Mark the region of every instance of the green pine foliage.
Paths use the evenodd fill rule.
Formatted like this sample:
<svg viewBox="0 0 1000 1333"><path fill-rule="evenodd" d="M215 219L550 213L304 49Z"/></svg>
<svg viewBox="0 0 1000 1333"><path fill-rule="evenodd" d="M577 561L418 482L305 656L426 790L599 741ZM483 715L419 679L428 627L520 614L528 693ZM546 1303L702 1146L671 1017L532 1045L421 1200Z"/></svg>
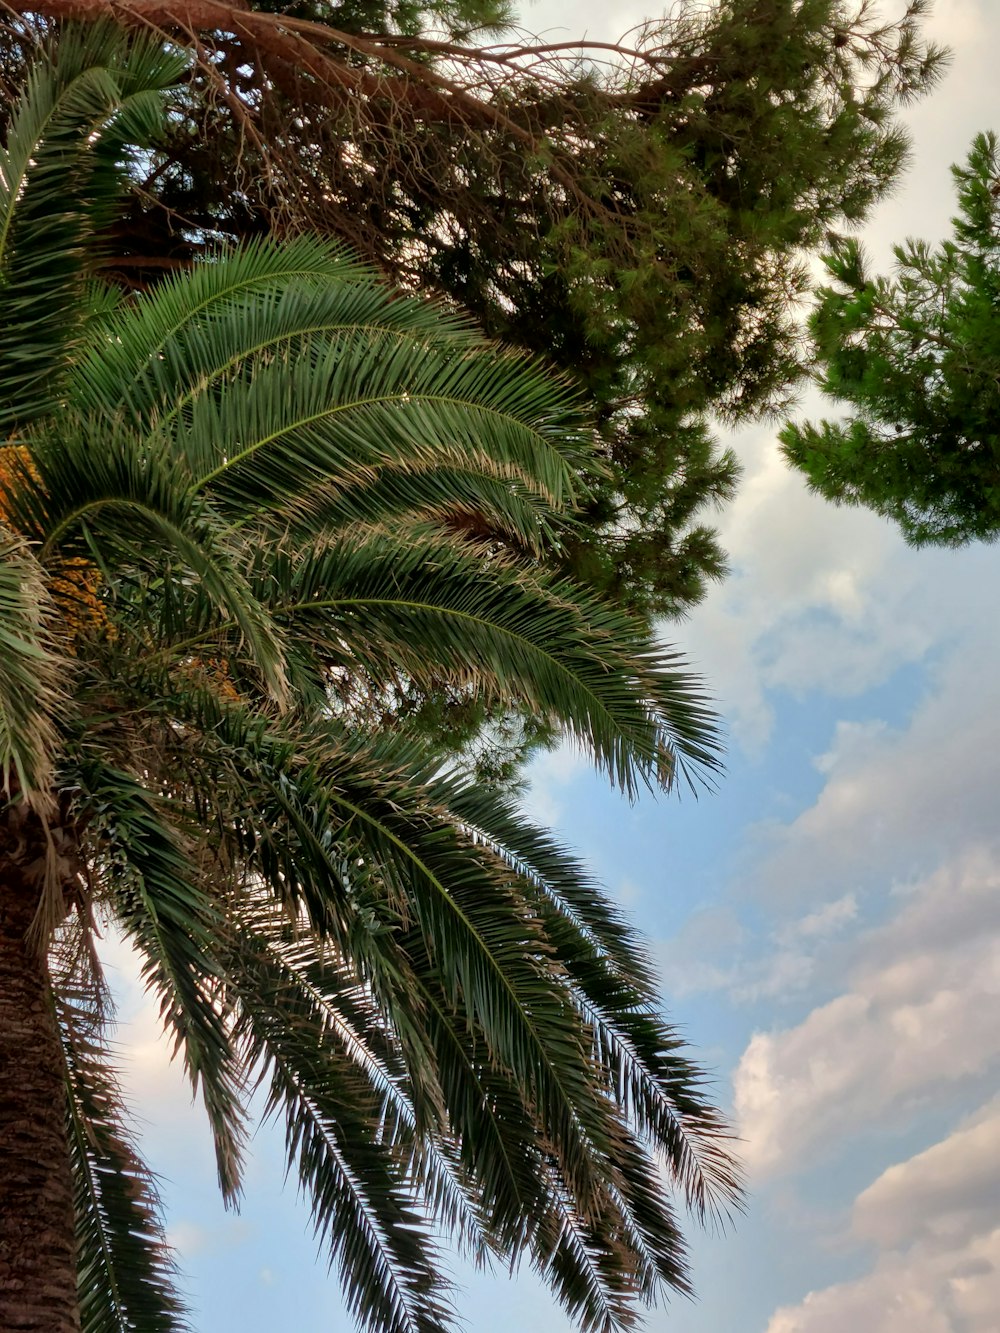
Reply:
<svg viewBox="0 0 1000 1333"><path fill-rule="evenodd" d="M895 249L896 264L891 276L872 276L859 243L845 242L825 261L834 285L822 289L810 325L822 389L849 413L843 420L787 425L781 436L786 456L817 491L836 502L866 506L898 523L909 543L957 546L975 540L993 541L1000 535L1000 188L1000 162L995 134L978 135L965 165L953 167L959 206L952 237L935 247L913 239Z"/></svg>
<svg viewBox="0 0 1000 1333"><path fill-rule="evenodd" d="M872 0L686 0L614 43L535 39L492 0L356 0L341 4L243 5L228 26L193 0L183 0L171 38L196 33L198 61L190 95L172 121L171 152L145 175L144 190L115 231L120 278L150 284L209 238L253 239L270 229L306 228L345 242L406 288L433 291L472 316L486 334L542 354L568 374L598 408L603 448L587 469L586 519L559 548L562 568L647 615L682 615L726 569L712 513L735 492L738 460L715 439L714 418L737 421L784 410L803 366L795 305L808 286L806 256L825 244L828 234L860 223L897 177L907 145L895 111L933 85L943 54L920 37L928 0L909 0L901 17L884 18ZM60 19L72 12L69 0L24 0L24 8ZM141 21L163 22L154 0L130 0Z"/></svg>
<svg viewBox="0 0 1000 1333"><path fill-rule="evenodd" d="M553 570L552 552L585 498L594 432L571 389L519 353L501 350L425 297L394 293L334 244L307 237L220 250L148 293L117 298L96 286L91 227L114 213L138 103L151 156L177 74L177 57L155 40L100 26L67 30L37 58L8 123L0 183L0 395L7 441L0 459L0 819L27 800L60 854L39 881L35 933L47 947L63 1044L84 1333L164 1333L185 1327L152 1176L139 1157L108 1053L108 1002L94 948L94 929L112 924L135 949L162 1022L212 1125L221 1189L230 1201L241 1191L250 1089L264 1087L267 1115L284 1125L288 1160L359 1324L378 1333L442 1333L456 1323L440 1236L478 1260L532 1264L582 1330L626 1329L659 1294L690 1289L678 1202L702 1219L740 1199L725 1127L658 1003L658 983L642 942L577 860L502 795L364 709L406 683L520 708L569 736L626 792L709 778L719 762L716 724L698 683L638 618ZM60 301L27 300L49 270Z"/></svg>

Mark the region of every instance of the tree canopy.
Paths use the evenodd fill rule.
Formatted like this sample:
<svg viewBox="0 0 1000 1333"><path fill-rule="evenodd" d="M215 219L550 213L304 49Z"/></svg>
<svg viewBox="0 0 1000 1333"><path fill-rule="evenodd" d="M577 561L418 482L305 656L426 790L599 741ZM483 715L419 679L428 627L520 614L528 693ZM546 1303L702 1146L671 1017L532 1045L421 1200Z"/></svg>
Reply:
<svg viewBox="0 0 1000 1333"><path fill-rule="evenodd" d="M823 288L810 324L822 390L849 410L846 420L787 426L782 434L785 455L820 493L837 502L864 505L897 522L910 543L954 545L1000 537L1000 162L995 134L978 135L964 165L952 167L959 207L951 237L935 247L913 239L895 248L895 269L891 276L872 276L860 244L846 241L825 262L835 285Z"/></svg>
<svg viewBox="0 0 1000 1333"><path fill-rule="evenodd" d="M626 1329L640 1304L689 1285L676 1196L702 1217L740 1197L724 1126L659 1005L657 979L640 940L576 859L509 802L410 737L361 725L352 698L392 690L397 678L450 681L488 698L519 699L571 735L624 791L714 771L719 737L697 682L639 619L553 571L545 555L578 498L594 436L571 390L519 353L500 350L436 303L387 291L369 270L329 242L303 236L219 250L147 292L122 296L94 279L124 168L153 150L183 57L154 38L69 29L29 73L0 147L0 464L0 1123L0 1325L69 1333L144 1330L184 1327L150 1173L137 1153L108 1051L109 1002L94 938L109 923L127 939L212 1127L223 1192L239 1195L251 1089L264 1087L267 1113L284 1124L288 1158L359 1321L380 1333L439 1333L453 1325L452 1298L436 1242L443 1231L472 1256L531 1262L581 1329Z"/></svg>
<svg viewBox="0 0 1000 1333"><path fill-rule="evenodd" d="M119 22L152 25L195 51L197 72L167 152L149 159L137 203L117 239L119 274L145 284L213 237L236 239L304 226L342 240L404 287L434 290L474 316L486 333L542 353L573 376L599 408L604 444L588 473L587 519L559 551L563 566L647 613L677 613L690 606L726 565L705 509L730 497L737 474L736 458L714 442L710 414L733 419L780 408L803 366L793 306L807 284L802 258L834 229L859 222L895 179L906 145L894 110L930 86L942 57L919 36L926 0L912 0L897 21L882 21L869 0L721 0L717 5L682 4L615 43L546 41L517 30L497 0L383 3L230 4L223 0L38 0L23 0L22 11L51 17L111 11ZM8 64L19 65L17 20L8 23Z"/></svg>

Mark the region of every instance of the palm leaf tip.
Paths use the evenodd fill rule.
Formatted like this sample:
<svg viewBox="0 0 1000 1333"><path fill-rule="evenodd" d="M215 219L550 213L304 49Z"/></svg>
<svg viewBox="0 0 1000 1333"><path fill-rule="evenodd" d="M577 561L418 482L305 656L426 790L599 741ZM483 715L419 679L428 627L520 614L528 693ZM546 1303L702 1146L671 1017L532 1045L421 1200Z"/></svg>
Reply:
<svg viewBox="0 0 1000 1333"><path fill-rule="evenodd" d="M95 850L94 868L116 919L141 958L143 980L158 1000L161 1017L182 1057L194 1090L199 1091L213 1131L220 1185L228 1201L238 1198L245 1129L242 1080L221 1011L222 968L217 954L225 923L221 904L214 898L169 817L170 807L129 774L91 758L67 772L82 806L91 812L90 835Z"/></svg>
<svg viewBox="0 0 1000 1333"><path fill-rule="evenodd" d="M119 1333L128 1328L150 1333L187 1333L189 1326L179 1290L177 1266L166 1239L156 1182L139 1156L129 1128L127 1111L111 1064L100 999L65 966L65 954L54 969L58 985L57 1013L65 1063L68 1135L74 1186L78 1286L82 1333Z"/></svg>

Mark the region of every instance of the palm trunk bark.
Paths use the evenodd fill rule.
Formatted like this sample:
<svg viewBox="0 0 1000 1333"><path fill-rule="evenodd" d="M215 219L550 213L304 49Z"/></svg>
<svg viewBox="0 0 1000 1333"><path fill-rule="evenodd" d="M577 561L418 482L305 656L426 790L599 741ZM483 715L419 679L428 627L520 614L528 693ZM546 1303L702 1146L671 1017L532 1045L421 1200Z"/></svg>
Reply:
<svg viewBox="0 0 1000 1333"><path fill-rule="evenodd" d="M0 809L0 1328L6 1333L78 1333L80 1326L76 1282L73 1194L66 1124L66 1107L60 1043L50 993L45 953L27 938L41 892L45 845L39 841L40 824L21 804L12 804Z"/></svg>

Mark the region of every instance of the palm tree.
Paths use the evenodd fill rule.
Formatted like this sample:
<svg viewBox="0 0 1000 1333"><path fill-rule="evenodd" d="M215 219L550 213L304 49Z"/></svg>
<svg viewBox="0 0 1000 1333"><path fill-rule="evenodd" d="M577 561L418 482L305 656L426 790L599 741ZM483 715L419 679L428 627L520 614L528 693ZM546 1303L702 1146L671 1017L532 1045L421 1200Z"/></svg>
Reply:
<svg viewBox="0 0 1000 1333"><path fill-rule="evenodd" d="M468 1254L530 1260L583 1329L621 1329L664 1288L687 1289L683 1242L663 1172L697 1214L727 1206L739 1193L722 1123L657 1006L657 984L641 944L582 867L514 806L400 728L365 726L358 701L390 699L396 687L451 688L537 712L574 737L625 791L696 777L716 764L716 731L695 684L641 625L544 569L570 518L591 436L570 393L535 365L491 347L435 304L390 293L348 256L305 237L225 253L128 301L96 283L98 236L113 215L131 153L152 151L182 59L164 47L101 27L68 31L33 62L0 157L0 624L0 1327L21 1330L171 1330L186 1326L151 1176L137 1154L106 1045L111 1008L93 939L109 923L131 944L213 1131L222 1192L238 1199L250 1092L265 1088L267 1114L284 1119L288 1155L360 1324L394 1333L448 1329L453 1313L434 1238L443 1228Z"/></svg>

